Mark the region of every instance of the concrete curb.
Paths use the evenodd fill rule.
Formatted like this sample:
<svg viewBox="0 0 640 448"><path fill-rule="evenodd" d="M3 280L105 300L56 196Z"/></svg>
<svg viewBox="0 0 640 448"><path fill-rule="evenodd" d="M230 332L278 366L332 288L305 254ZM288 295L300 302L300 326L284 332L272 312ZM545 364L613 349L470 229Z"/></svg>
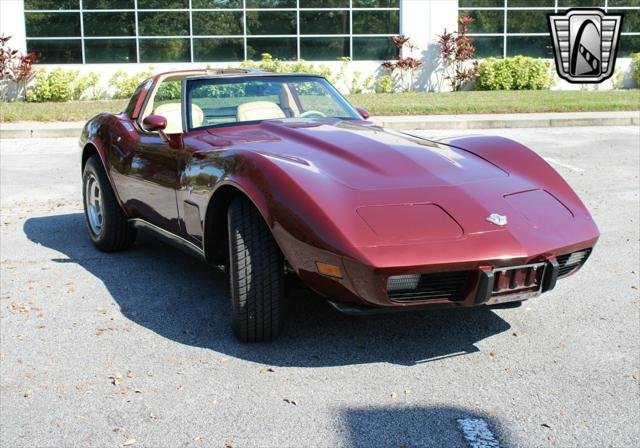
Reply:
<svg viewBox="0 0 640 448"><path fill-rule="evenodd" d="M82 129L85 123L83 122L53 122L49 123L37 122L17 122L13 123L0 123L0 139L17 139L40 138L64 138L75 137L79 138Z"/></svg>
<svg viewBox="0 0 640 448"><path fill-rule="evenodd" d="M640 111L631 111L629 112L596 112L562 113L508 114L429 116L383 117L372 117L372 120L383 127L398 130L412 130L416 129L425 130L469 129L520 128L576 127L583 126L640 126Z"/></svg>
<svg viewBox="0 0 640 448"><path fill-rule="evenodd" d="M640 111L628 112L595 112L561 113L517 114L446 115L420 116L386 116L372 117L372 121L383 127L396 130L440 130L455 129L534 128L591 126L640 126ZM17 122L0 124L0 139L51 138L60 138L79 137L84 123L80 122L62 123Z"/></svg>
<svg viewBox="0 0 640 448"><path fill-rule="evenodd" d="M81 128L67 127L56 129L40 129L36 128L26 129L14 129L8 130L2 129L0 132L0 139L18 139L41 138L61 138L78 137L80 136Z"/></svg>

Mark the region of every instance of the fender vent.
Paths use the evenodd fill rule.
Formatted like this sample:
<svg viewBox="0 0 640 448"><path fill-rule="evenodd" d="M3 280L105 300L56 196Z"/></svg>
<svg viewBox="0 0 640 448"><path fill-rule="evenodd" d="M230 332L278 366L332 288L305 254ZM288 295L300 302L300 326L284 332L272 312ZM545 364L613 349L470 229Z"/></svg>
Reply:
<svg viewBox="0 0 640 448"><path fill-rule="evenodd" d="M396 276L388 278L387 289L389 298L394 301L399 302L412 302L438 300L443 300L456 301L463 300L465 290L471 271L460 271L456 272L450 272L426 274L416 274L415 277L410 275L406 276Z"/></svg>
<svg viewBox="0 0 640 448"><path fill-rule="evenodd" d="M559 267L558 277L563 277L568 275L572 273L582 266L586 261L592 252L591 248L584 250L575 252L558 256L557 255L557 259Z"/></svg>

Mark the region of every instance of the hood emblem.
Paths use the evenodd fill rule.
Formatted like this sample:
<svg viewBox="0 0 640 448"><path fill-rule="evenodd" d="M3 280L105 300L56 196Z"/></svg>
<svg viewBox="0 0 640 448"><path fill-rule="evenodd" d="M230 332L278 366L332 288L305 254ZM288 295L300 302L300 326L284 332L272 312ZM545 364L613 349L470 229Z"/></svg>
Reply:
<svg viewBox="0 0 640 448"><path fill-rule="evenodd" d="M506 216L495 213L492 214L486 218L487 221L498 226L503 226L507 225L507 218Z"/></svg>

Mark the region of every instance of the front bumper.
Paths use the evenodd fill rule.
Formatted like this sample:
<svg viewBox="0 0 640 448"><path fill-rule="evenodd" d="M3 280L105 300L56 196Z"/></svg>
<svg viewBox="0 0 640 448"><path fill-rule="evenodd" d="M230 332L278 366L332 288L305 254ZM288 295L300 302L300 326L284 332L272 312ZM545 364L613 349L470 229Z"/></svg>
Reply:
<svg viewBox="0 0 640 448"><path fill-rule="evenodd" d="M541 267L540 283L530 287L523 286L510 290L501 290L499 284L499 274L504 274L505 270L501 268L497 269L484 268L479 270L477 278L477 284L472 288L475 292L472 301L433 300L426 302L416 302L409 306L393 306L381 307L365 306L328 300L330 304L341 313L351 315L368 315L407 311L413 311L424 309L449 308L457 306L467 306L494 305L527 300L549 291L554 288L560 273L560 265L554 256L545 261L529 265L514 267L508 269L528 269Z"/></svg>
<svg viewBox="0 0 640 448"><path fill-rule="evenodd" d="M507 232L493 232L469 240L481 239L483 244L468 245L465 251L458 248L462 242L441 247L437 244L372 248L359 260L315 247L284 234L277 234L277 238L290 265L306 285L340 307L366 308L369 312L373 308L393 309L398 310L443 307L469 307L511 301L525 300L553 289L557 279L573 274L583 265L598 239L597 234L579 235L576 241L543 246L541 241L526 250L522 246L510 247L503 243ZM519 288L515 291L511 291L503 285L496 288L496 273L528 265L543 264L545 272L536 289ZM400 297L393 297L388 288L389 277L420 275L428 289L432 288L432 294ZM439 294L441 287L451 282L453 277L465 273L463 284L453 292ZM342 275L337 279L319 272L318 263L330 265L338 268ZM566 265L572 254L581 251L587 252L574 267ZM503 239L495 241L498 233L503 233ZM474 258L481 253L483 258Z"/></svg>
<svg viewBox="0 0 640 448"><path fill-rule="evenodd" d="M347 276L339 281L315 273L303 271L299 273L306 284L329 299L332 305L340 311L349 314L372 314L391 311L414 310L429 308L468 307L498 304L528 300L553 289L558 279L573 274L585 263L591 252L591 248L582 248L559 256L551 255L535 257L520 264L513 260L496 262L490 265L476 264L473 268L459 271L450 266L444 270L427 273L414 272L413 274L425 280L423 289L417 288L415 293L402 292L398 294L390 291L388 285L389 278L400 272L375 269L357 263L342 259ZM566 260L579 260L575 265L568 265ZM461 286L451 285L454 278ZM571 257L571 254L584 254L580 257Z"/></svg>

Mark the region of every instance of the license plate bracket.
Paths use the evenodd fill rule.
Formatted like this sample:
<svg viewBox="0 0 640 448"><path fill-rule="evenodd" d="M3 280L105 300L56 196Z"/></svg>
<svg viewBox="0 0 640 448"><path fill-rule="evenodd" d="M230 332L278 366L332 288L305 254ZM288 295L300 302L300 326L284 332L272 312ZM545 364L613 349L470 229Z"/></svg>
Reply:
<svg viewBox="0 0 640 448"><path fill-rule="evenodd" d="M493 270L493 280L492 289L487 304L498 304L526 300L541 294L542 288L547 266L547 262L541 262L526 265L497 268Z"/></svg>

